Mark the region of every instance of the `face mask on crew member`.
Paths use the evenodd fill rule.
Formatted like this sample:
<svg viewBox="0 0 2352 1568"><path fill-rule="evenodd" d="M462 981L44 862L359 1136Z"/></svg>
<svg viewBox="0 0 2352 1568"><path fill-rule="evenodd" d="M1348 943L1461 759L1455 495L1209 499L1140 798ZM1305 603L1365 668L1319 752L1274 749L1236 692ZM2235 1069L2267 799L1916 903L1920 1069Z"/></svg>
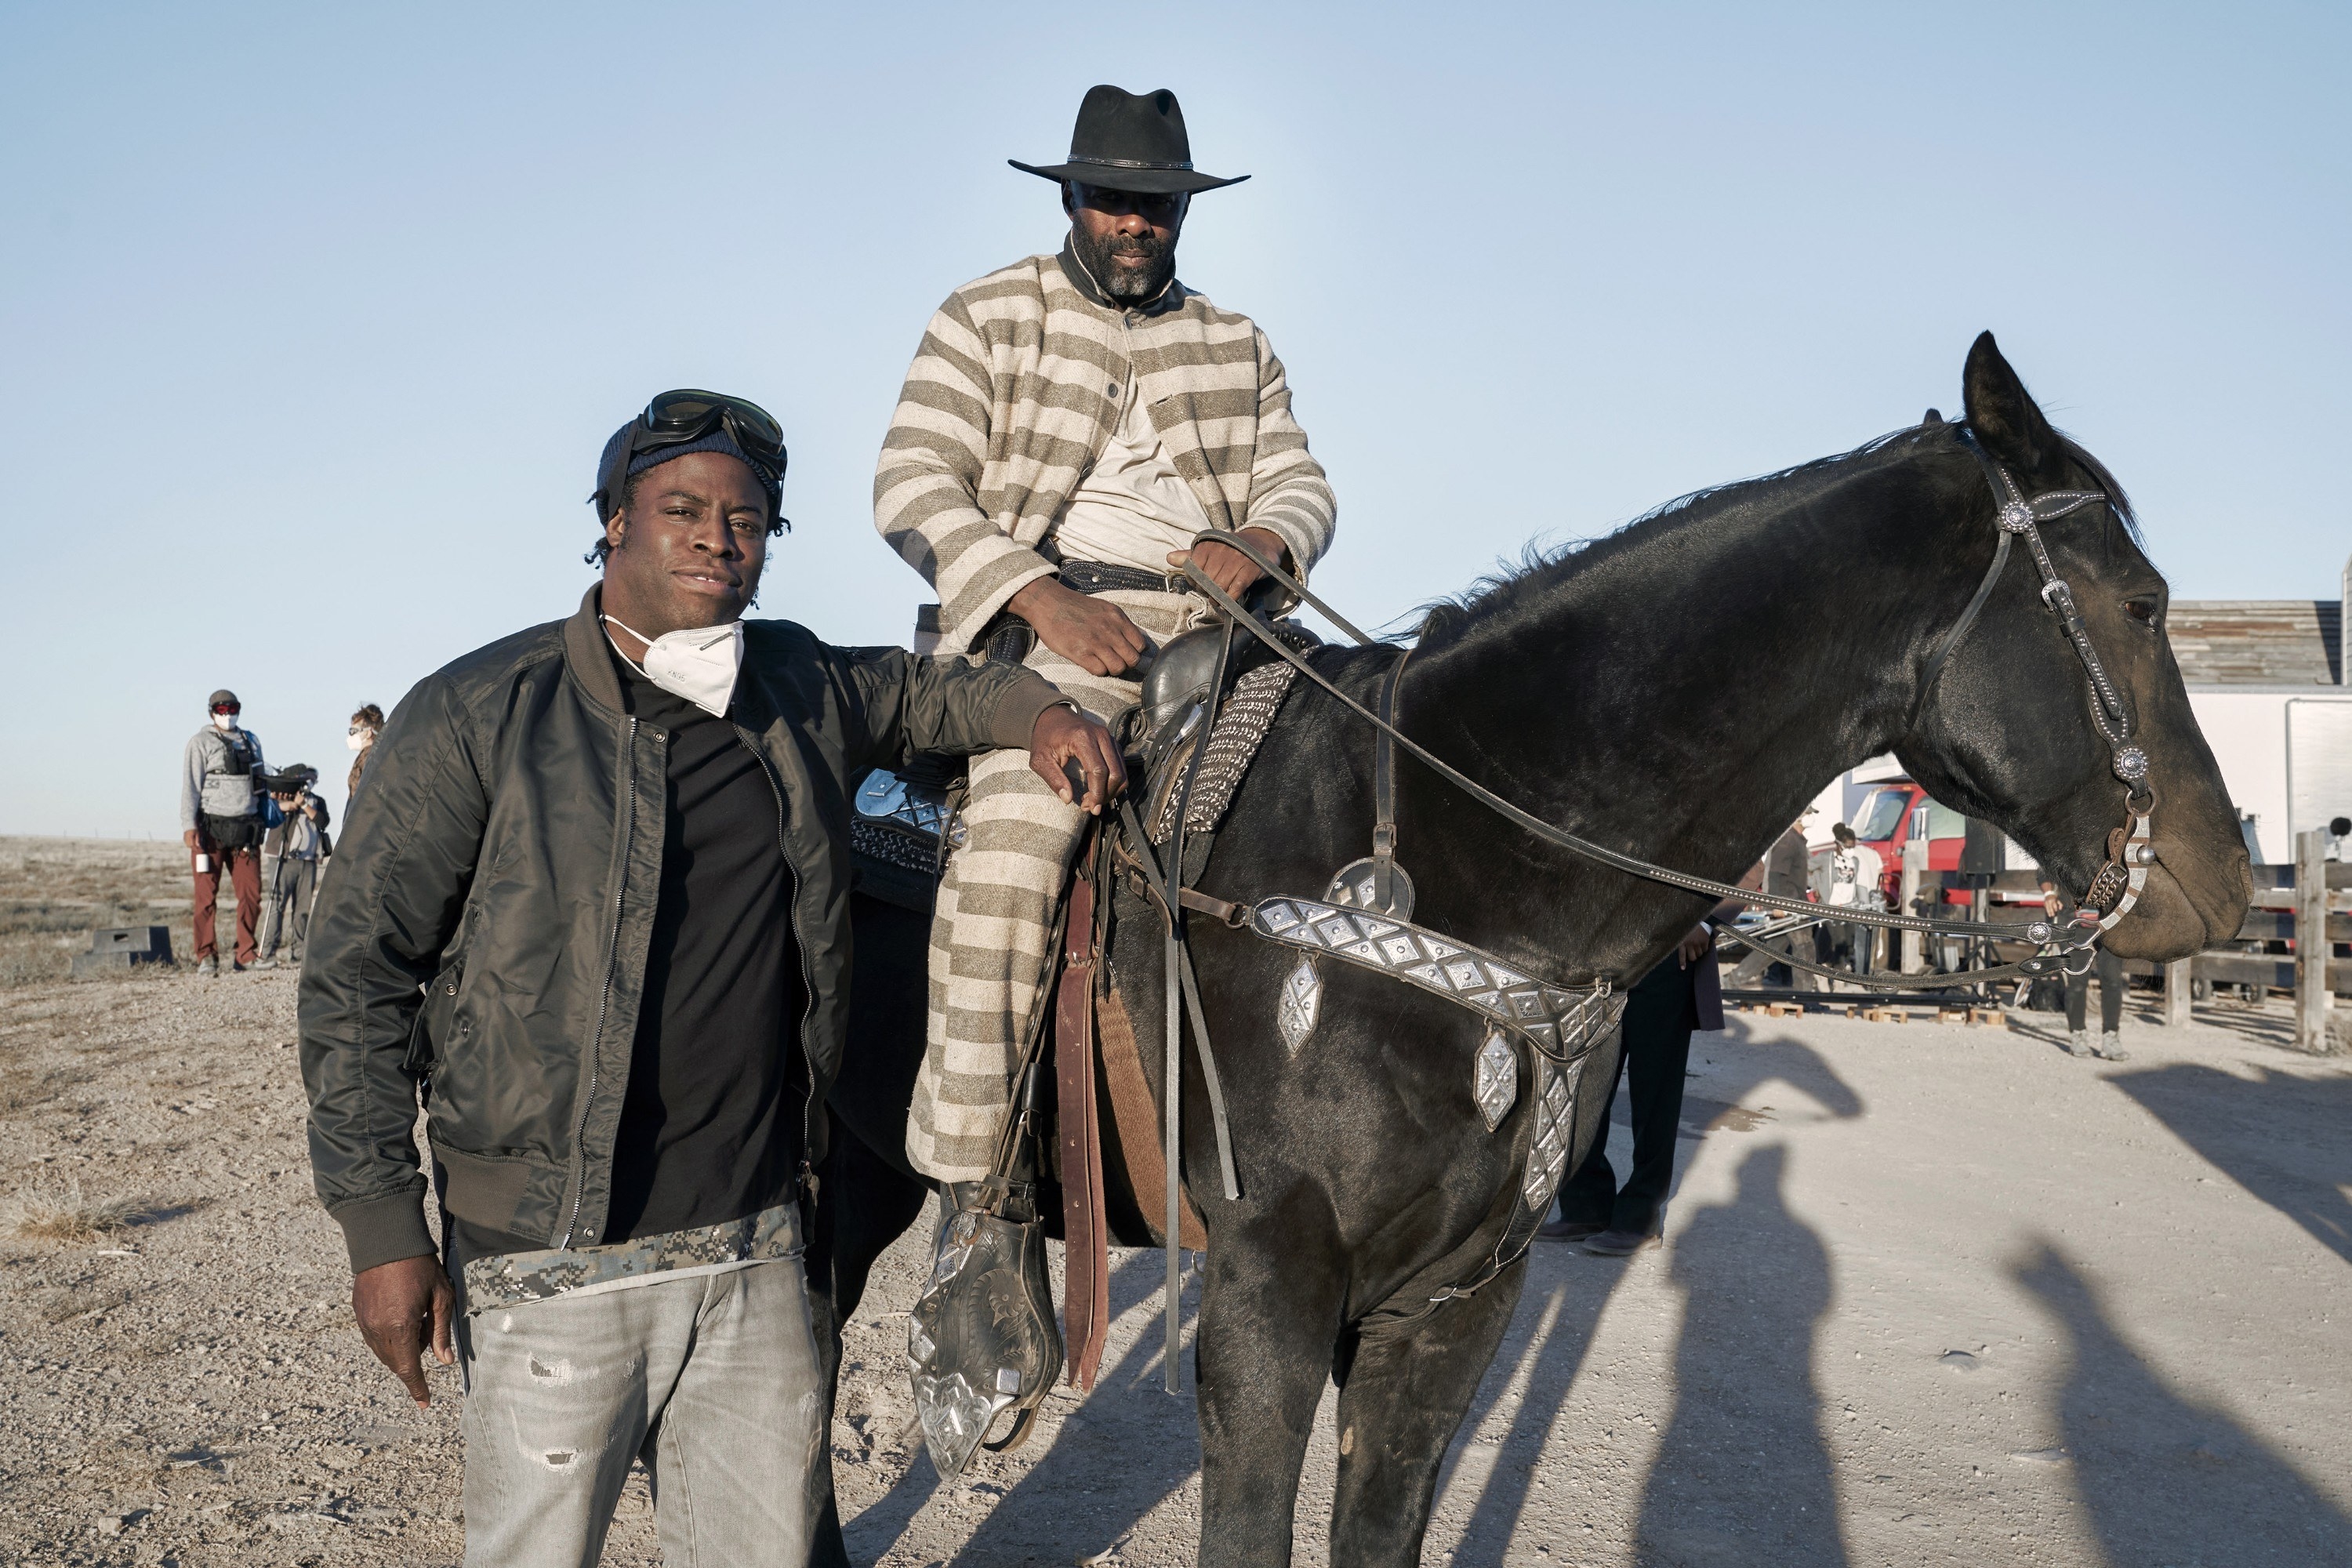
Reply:
<svg viewBox="0 0 2352 1568"><path fill-rule="evenodd" d="M741 623L677 631L649 640L608 615L601 618L647 645L641 666L650 681L719 717L725 714L741 661Z"/></svg>
<svg viewBox="0 0 2352 1568"><path fill-rule="evenodd" d="M237 714L234 712L219 711L212 714L212 721L215 728L225 732L235 730L237 726Z"/></svg>
<svg viewBox="0 0 2352 1568"><path fill-rule="evenodd" d="M355 752L365 749L374 739L375 731L363 726L351 728L347 733L347 749Z"/></svg>

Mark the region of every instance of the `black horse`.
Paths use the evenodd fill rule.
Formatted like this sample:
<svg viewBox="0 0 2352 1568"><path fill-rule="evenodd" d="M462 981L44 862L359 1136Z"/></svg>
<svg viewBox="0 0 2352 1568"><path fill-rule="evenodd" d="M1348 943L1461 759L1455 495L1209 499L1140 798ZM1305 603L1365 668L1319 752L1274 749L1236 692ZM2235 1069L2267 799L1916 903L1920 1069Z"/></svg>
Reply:
<svg viewBox="0 0 2352 1568"><path fill-rule="evenodd" d="M2084 889L2104 859L2126 795L2087 714L2085 676L2023 560L2012 563L1921 704L1924 668L1985 574L1996 544L1995 498L1957 426L1934 419L1844 455L1683 499L1603 541L1532 564L1428 616L1401 689L1404 731L1487 787L1588 839L1717 880L1737 878L1832 775L1890 750L1937 799L2003 827L2063 885ZM1456 1258L1466 1275L1504 1224L1524 1150L1525 1100L1489 1134L1469 1092L1482 1025L1460 1008L1373 973L1327 965L1319 1025L1295 1058L1275 1029L1276 989L1297 955L1202 920L1193 936L1244 1195L1223 1200L1196 1060L1188 1058L1183 1164L1209 1235L1195 1363L1204 1471L1201 1563L1264 1565L1289 1561L1299 1469L1326 1378L1340 1385L1333 1563L1417 1563L1442 1459L1517 1303L1525 1265L1400 1331L1374 1312ZM2252 892L2238 825L2165 637L2166 584L2140 551L2124 495L2095 459L2053 429L1987 334L1973 346L1963 375L1967 426L2028 492L2096 487L2115 500L2047 525L2048 542L2153 760L2155 872L2106 945L2123 955L2173 959L2234 935ZM1515 829L1409 759L1399 761L1400 859L1418 883L1416 921L1560 984L1637 979L1706 910L1706 900L1595 866ZM870 901L858 914L857 1026L835 1103L839 1126L815 1271L845 1318L877 1255L917 1217L926 1194L900 1152L922 1029L924 921ZM1368 726L1302 680L1233 805L1201 886L1220 900L1320 894L1336 868L1367 852L1373 744ZM1121 904L1110 952L1132 1018L1160 1018L1160 926L1143 906ZM1367 703L1393 653L1331 650L1317 668Z"/></svg>

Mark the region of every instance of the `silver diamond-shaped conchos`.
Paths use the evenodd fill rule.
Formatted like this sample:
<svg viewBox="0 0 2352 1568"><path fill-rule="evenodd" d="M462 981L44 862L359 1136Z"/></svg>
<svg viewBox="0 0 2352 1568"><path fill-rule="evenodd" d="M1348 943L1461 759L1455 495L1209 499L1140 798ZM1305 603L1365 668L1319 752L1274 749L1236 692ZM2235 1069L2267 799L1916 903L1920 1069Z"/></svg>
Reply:
<svg viewBox="0 0 2352 1568"><path fill-rule="evenodd" d="M1608 990L1572 991L1543 983L1487 954L1401 921L1305 899L1277 898L1262 900L1253 910L1254 928L1260 936L1296 948L1325 952L1394 976L1471 1007L1491 1020L1522 1035L1553 1056L1575 1053L1601 1031L1609 1008Z"/></svg>
<svg viewBox="0 0 2352 1568"><path fill-rule="evenodd" d="M1313 1033L1318 1017L1321 982L1310 956L1302 955L1285 979L1277 1006L1277 1026L1289 1053L1295 1057Z"/></svg>
<svg viewBox="0 0 2352 1568"><path fill-rule="evenodd" d="M1517 1051L1500 1031L1489 1028L1476 1055L1474 1078L1474 1097L1488 1131L1493 1132L1511 1109L1517 1098Z"/></svg>

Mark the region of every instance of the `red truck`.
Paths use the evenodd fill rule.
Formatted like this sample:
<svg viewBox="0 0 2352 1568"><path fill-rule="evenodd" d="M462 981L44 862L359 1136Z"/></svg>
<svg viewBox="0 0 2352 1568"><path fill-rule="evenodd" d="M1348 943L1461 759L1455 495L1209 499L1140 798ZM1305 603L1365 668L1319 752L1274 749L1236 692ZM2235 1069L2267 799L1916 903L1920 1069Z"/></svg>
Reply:
<svg viewBox="0 0 2352 1568"><path fill-rule="evenodd" d="M1927 872L1932 873L1960 870L1967 823L1962 814L1931 799L1920 784L1901 778L1876 784L1858 802L1849 821L1859 843L1878 852L1884 869L1882 889L1887 909L1897 908L1905 844L1924 837L1927 842Z"/></svg>

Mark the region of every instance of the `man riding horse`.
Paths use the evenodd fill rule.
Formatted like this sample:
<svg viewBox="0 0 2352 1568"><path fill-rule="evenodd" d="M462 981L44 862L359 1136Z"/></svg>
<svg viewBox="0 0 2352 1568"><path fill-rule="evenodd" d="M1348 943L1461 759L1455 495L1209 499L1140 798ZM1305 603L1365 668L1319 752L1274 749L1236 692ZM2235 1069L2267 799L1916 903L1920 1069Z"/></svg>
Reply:
<svg viewBox="0 0 2352 1568"><path fill-rule="evenodd" d="M1302 577L1329 546L1336 503L1291 410L1286 375L1262 330L1175 279L1175 250L1192 194L1240 183L1194 171L1181 110L1171 91L1133 94L1105 84L1087 92L1065 163L1013 166L1059 183L1071 232L1059 254L1033 256L958 289L932 317L908 376L877 468L874 501L878 531L939 593L935 627L919 627L918 650L1013 659L1043 675L1103 719L1136 701L1141 671L1166 639L1207 619L1212 606L1180 574L1189 558L1230 595L1243 595L1262 574L1240 551L1194 538L1210 528L1235 531ZM912 1165L940 1182L971 1182L985 1176L1038 986L1051 919L1087 812L1030 769L1027 753L1010 750L971 758L962 842L940 887L929 961L928 1042L906 1140Z"/></svg>

